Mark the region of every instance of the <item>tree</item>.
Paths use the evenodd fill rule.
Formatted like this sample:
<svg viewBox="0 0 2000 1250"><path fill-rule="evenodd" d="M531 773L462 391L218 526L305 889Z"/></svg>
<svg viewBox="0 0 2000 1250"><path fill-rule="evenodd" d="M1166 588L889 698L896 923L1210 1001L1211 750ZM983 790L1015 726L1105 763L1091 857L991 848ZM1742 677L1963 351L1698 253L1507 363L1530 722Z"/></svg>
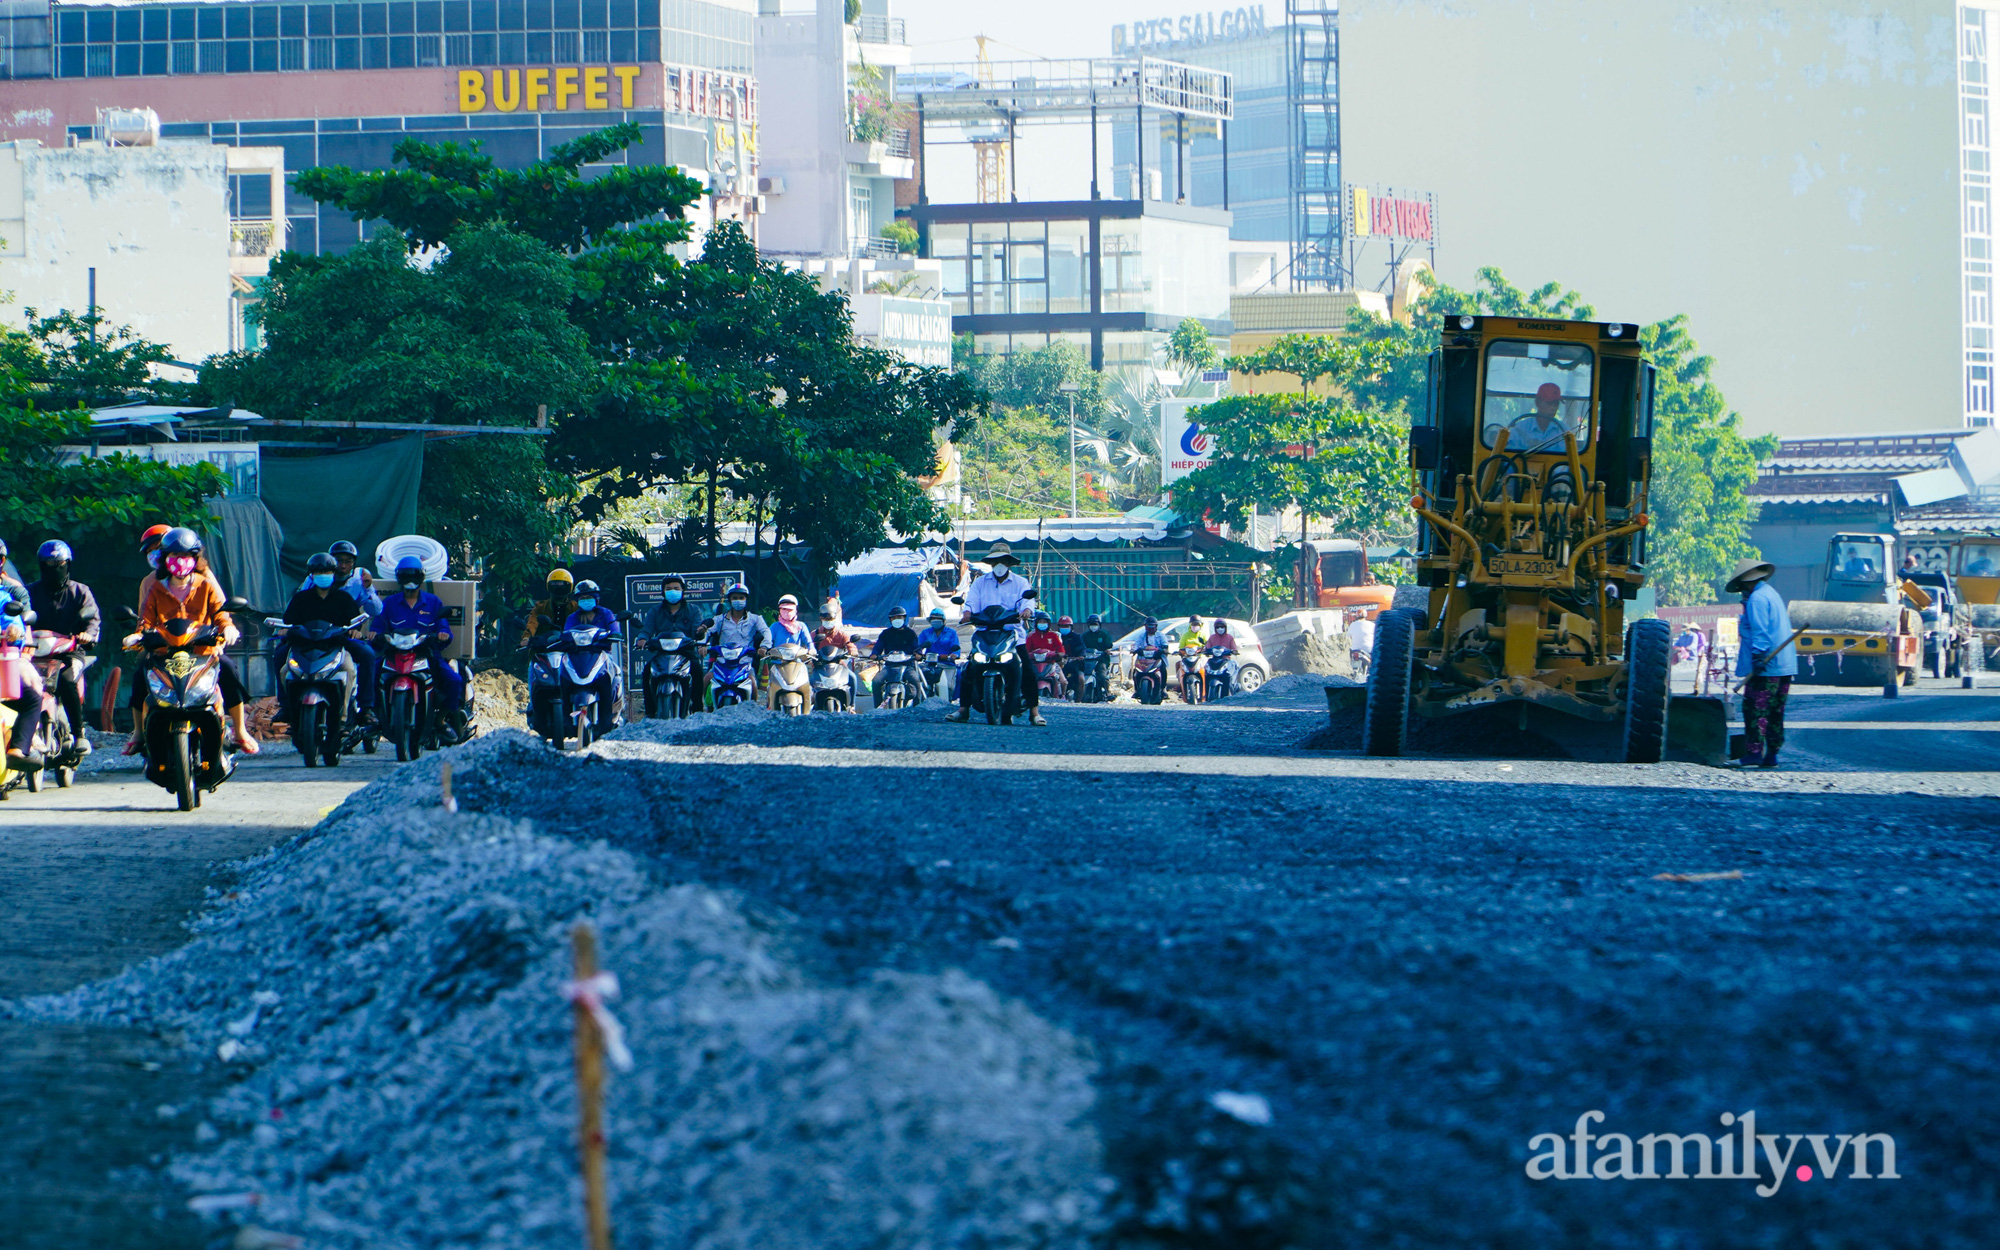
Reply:
<svg viewBox="0 0 2000 1250"><path fill-rule="evenodd" d="M1207 330L1196 318L1188 317L1182 320L1170 336L1167 350L1168 358L1177 365L1185 381L1195 381L1203 371L1213 368L1221 363L1221 358Z"/></svg>
<svg viewBox="0 0 2000 1250"><path fill-rule="evenodd" d="M1092 370L1078 346L1061 340L1039 349L1007 355L974 355L968 335L955 343L955 367L991 396L995 428L979 428L958 439L968 492L980 500L980 515L1000 517L1037 516L1069 510L1069 441L1065 430L1074 404L1079 462L1079 504L1087 495L1098 509L1116 509L1122 500L1157 492L1156 462L1146 449L1136 444L1112 375Z"/></svg>
<svg viewBox="0 0 2000 1250"><path fill-rule="evenodd" d="M8 336L7 359L44 410L122 404L138 396L178 400L187 386L164 382L154 376L152 366L171 362L171 352L163 345L146 340L129 326L113 324L96 308L79 315L64 309L46 317L29 307L24 311L25 333Z"/></svg>
<svg viewBox="0 0 2000 1250"><path fill-rule="evenodd" d="M1391 416L1355 406L1346 395L1382 372L1392 359L1381 346L1308 335L1284 335L1262 351L1229 360L1231 369L1253 375L1275 373L1299 376L1306 393L1232 396L1194 410L1192 416L1213 443L1213 462L1169 487L1177 508L1241 526L1254 509L1278 511L1292 506L1369 540L1401 529L1407 517L1407 471L1404 466L1405 426ZM1332 394L1310 393L1322 382L1331 383Z"/></svg>
<svg viewBox="0 0 2000 1250"><path fill-rule="evenodd" d="M1755 480L1758 461L1776 452L1775 438L1747 439L1711 377L1712 358L1698 355L1684 313L1642 328L1641 341L1658 374L1649 508L1654 516L1648 539L1649 582L1665 604L1712 602L1735 563L1754 553L1748 534L1756 506L1743 492ZM1382 347L1390 362L1376 380L1361 380L1354 393L1358 403L1384 410L1423 412L1429 353L1436 348L1445 317L1468 314L1592 321L1597 314L1579 293L1552 282L1527 292L1513 284L1495 267L1480 268L1474 292L1459 292L1425 275L1431 288L1416 304L1409 324L1358 311L1350 325L1351 337Z"/></svg>
<svg viewBox="0 0 2000 1250"><path fill-rule="evenodd" d="M1068 445L1063 422L1034 407L997 408L959 441L964 489L972 501L973 514L983 518L1024 518L1066 513L1068 497Z"/></svg>

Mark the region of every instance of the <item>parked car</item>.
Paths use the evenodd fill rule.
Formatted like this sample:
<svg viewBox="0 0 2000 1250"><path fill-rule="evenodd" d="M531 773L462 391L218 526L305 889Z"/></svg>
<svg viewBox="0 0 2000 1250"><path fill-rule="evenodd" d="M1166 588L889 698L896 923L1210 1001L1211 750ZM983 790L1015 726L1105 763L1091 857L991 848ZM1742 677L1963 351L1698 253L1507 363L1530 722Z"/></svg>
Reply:
<svg viewBox="0 0 2000 1250"><path fill-rule="evenodd" d="M1236 692L1243 693L1255 690L1271 677L1272 671L1254 627L1246 619L1220 618L1225 620L1238 646ZM1132 663L1131 648L1144 632L1142 626L1115 640L1114 645L1118 650L1118 671L1122 680L1129 685ZM1176 638L1186 626L1185 616L1177 618L1161 618L1162 630ZM1178 662L1171 666L1176 672L1169 682L1170 688L1178 689ZM1209 633L1215 617L1202 617L1204 634Z"/></svg>

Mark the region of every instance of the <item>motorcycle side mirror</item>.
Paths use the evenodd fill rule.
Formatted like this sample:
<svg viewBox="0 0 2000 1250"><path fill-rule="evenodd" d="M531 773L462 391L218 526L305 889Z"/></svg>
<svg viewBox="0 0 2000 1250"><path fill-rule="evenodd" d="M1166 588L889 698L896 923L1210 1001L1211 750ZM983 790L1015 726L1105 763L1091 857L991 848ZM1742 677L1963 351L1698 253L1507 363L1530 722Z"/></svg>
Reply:
<svg viewBox="0 0 2000 1250"><path fill-rule="evenodd" d="M118 611L119 619L136 622L139 618L137 610L128 605L120 606Z"/></svg>
<svg viewBox="0 0 2000 1250"><path fill-rule="evenodd" d="M20 616L24 614L25 610L23 604L17 600L10 599L4 606L4 614L10 616Z"/></svg>
<svg viewBox="0 0 2000 1250"><path fill-rule="evenodd" d="M1038 598L1038 593L1035 589L1031 588L1024 591L1022 597L1027 600L1032 600Z"/></svg>
<svg viewBox="0 0 2000 1250"><path fill-rule="evenodd" d="M950 599L950 604L962 606L965 602L964 596L955 596Z"/></svg>
<svg viewBox="0 0 2000 1250"><path fill-rule="evenodd" d="M243 612L251 610L247 599L237 596L232 596L225 599L224 610L231 612Z"/></svg>

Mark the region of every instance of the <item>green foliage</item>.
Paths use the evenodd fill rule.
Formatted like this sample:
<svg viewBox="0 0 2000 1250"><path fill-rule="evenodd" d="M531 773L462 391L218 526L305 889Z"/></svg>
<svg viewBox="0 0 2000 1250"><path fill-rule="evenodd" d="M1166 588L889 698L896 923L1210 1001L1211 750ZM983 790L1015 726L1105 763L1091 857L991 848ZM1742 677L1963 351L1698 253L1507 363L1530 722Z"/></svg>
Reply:
<svg viewBox="0 0 2000 1250"><path fill-rule="evenodd" d="M1158 487L1156 475L1146 487L1133 479L1155 470L1151 460L1131 445L1128 432L1121 429L1112 376L1091 370L1082 349L1066 341L1009 356L972 354L969 338L954 347L960 373L991 396L993 416L955 436L961 452L965 487L982 517L1028 517L1067 513L1069 501L1069 442L1066 430L1073 403L1078 429L1079 507L1097 511L1117 510L1118 498ZM1061 389L1065 384L1077 387L1073 393Z"/></svg>
<svg viewBox="0 0 2000 1250"><path fill-rule="evenodd" d="M1170 360L1177 365L1185 380L1194 381L1202 371L1218 366L1222 359L1207 330L1196 318L1188 317L1182 320L1170 336L1167 347L1167 354Z"/></svg>
<svg viewBox="0 0 2000 1250"><path fill-rule="evenodd" d="M1743 492L1755 480L1758 461L1776 452L1776 438L1747 439L1711 377L1712 358L1698 354L1684 313L1643 328L1640 340L1658 371L1650 507L1654 519L1648 538L1649 581L1664 605L1714 602L1721 583L1737 561L1755 553L1748 537L1756 506ZM1579 293L1552 282L1527 292L1515 286L1496 267L1479 269L1474 292L1460 292L1425 276L1431 288L1417 303L1409 325L1359 311L1350 324L1350 338L1382 347L1389 362L1378 379L1360 384L1353 392L1360 405L1422 414L1425 402L1428 354L1436 348L1446 315L1477 314L1572 320L1595 320L1596 312Z"/></svg>
<svg viewBox="0 0 2000 1250"><path fill-rule="evenodd" d="M887 223L880 232L882 237L895 243L900 254L916 254L919 244L919 236L915 227L907 221L898 219Z"/></svg>
<svg viewBox="0 0 2000 1250"><path fill-rule="evenodd" d="M265 340L262 351L212 358L201 374L205 391L268 416L445 424L528 424L542 402L557 412L584 402L596 387L597 370L585 337L567 317L574 284L569 263L545 244L490 224L453 234L445 255L427 267L418 266L401 236L385 232L337 259L285 253L274 262L260 311Z"/></svg>
<svg viewBox="0 0 2000 1250"><path fill-rule="evenodd" d="M1731 411L1710 376L1712 358L1699 354L1684 314L1644 327L1641 340L1658 370L1649 509L1654 518L1648 541L1649 580L1662 604L1706 604L1720 600L1722 584L1737 562L1756 553L1748 537L1756 505L1744 492L1756 479L1758 463L1776 453L1776 436L1746 439L1741 432L1739 415Z"/></svg>
<svg viewBox="0 0 2000 1250"><path fill-rule="evenodd" d="M112 326L99 309L80 314L65 310L43 317L33 307L24 310L25 334L9 334L5 353L8 364L19 373L21 382L35 393L37 405L45 409L115 405L143 395L178 398L175 392L184 388L154 379L150 366L171 360L169 349L140 337L130 326Z"/></svg>
<svg viewBox="0 0 2000 1250"><path fill-rule="evenodd" d="M302 171L293 180L298 191L316 201L349 211L358 220L382 221L405 234L414 246L436 248L469 227L499 223L568 253L603 241L629 223L659 216L674 239L685 240L689 227L681 212L701 196L705 188L675 167L649 164L620 165L584 176L584 165L600 163L641 140L641 125L629 122L597 131L551 150L547 158L519 171L502 170L478 151L479 144L399 142L393 156L404 167L375 173L328 166Z"/></svg>
<svg viewBox="0 0 2000 1250"><path fill-rule="evenodd" d="M84 411L41 412L32 408L0 407L0 519L14 548L26 551L48 537L61 537L74 543L99 538L129 541L144 526L158 522L200 525L207 517L204 501L226 490L226 476L213 465L174 466L125 454L112 454L64 464L62 448L87 443L92 422ZM21 394L19 379L9 379L5 389Z"/></svg>
<svg viewBox="0 0 2000 1250"><path fill-rule="evenodd" d="M1063 422L1033 407L998 408L957 441L962 460L963 488L972 501L973 515L982 518L1026 518L1067 513L1069 450Z"/></svg>
<svg viewBox="0 0 2000 1250"><path fill-rule="evenodd" d="M468 556L484 557L488 575L507 585L535 585L549 567L545 553L560 544L568 528L577 487L573 479L546 466L541 440L527 435L433 440L426 445L419 499L418 529L443 543L461 568L469 565Z"/></svg>

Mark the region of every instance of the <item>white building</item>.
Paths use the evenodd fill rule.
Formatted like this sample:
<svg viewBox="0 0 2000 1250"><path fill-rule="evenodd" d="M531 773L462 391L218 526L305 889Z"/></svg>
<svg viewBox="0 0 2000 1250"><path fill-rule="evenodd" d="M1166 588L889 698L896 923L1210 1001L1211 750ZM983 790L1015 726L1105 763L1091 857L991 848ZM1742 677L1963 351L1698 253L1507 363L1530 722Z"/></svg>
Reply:
<svg viewBox="0 0 2000 1250"><path fill-rule="evenodd" d="M256 284L284 243L284 149L152 141L149 133L134 147L92 140L53 150L31 140L0 143L0 311L7 325L19 328L29 307L44 316L63 310L81 313L94 304L111 325L129 325L144 338L167 345L176 359L190 362L247 345L243 310L257 299Z"/></svg>
<svg viewBox="0 0 2000 1250"><path fill-rule="evenodd" d="M896 250L880 233L894 218L895 182L915 177L909 130L892 107L894 74L911 62L901 20L888 14L888 0L864 0L858 22L846 23L844 0L761 0L754 47L761 89L759 187L764 199L758 242L764 253L801 260L892 253Z"/></svg>
<svg viewBox="0 0 2000 1250"><path fill-rule="evenodd" d="M1994 349L1993 272L1995 235L1992 211L1992 160L1990 88L1993 63L1989 47L2000 30L1994 9L2000 0L1969 0L1958 8L1959 173L1961 200L1961 283L1964 422L1970 427L1995 424L1993 356Z"/></svg>
<svg viewBox="0 0 2000 1250"><path fill-rule="evenodd" d="M915 363L949 368L952 362L952 304L943 297L943 263L906 255L807 260L802 266L824 289L845 294L852 310L855 338L866 344L899 353Z"/></svg>

